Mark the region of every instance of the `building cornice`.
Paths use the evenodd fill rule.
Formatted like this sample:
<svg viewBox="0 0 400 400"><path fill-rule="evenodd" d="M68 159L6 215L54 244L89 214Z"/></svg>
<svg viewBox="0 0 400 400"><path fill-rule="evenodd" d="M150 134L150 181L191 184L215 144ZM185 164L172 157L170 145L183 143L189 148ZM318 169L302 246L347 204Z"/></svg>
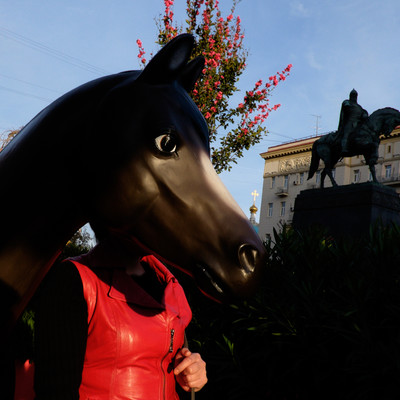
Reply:
<svg viewBox="0 0 400 400"><path fill-rule="evenodd" d="M390 135L391 136L385 137L381 137L381 141L383 141L388 140L392 138L396 138L400 136L400 126L399 126L395 128Z"/></svg>
<svg viewBox="0 0 400 400"><path fill-rule="evenodd" d="M260 154L265 160L295 154L311 151L313 143L323 135L319 135L290 142L279 145L269 147L267 151Z"/></svg>
<svg viewBox="0 0 400 400"><path fill-rule="evenodd" d="M265 160L267 160L295 154L297 154L311 151L313 143L320 138L326 135L318 135L320 136L315 136L301 139L269 147L267 151L259 154ZM392 132L390 136L381 138L381 142L387 140L398 137L400 136L400 126L397 126Z"/></svg>

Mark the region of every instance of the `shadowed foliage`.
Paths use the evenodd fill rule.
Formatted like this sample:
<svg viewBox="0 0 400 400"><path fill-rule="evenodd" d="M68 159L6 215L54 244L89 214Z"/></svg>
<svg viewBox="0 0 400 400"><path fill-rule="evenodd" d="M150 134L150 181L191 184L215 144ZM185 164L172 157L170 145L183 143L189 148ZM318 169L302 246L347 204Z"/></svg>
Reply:
<svg viewBox="0 0 400 400"><path fill-rule="evenodd" d="M384 229L379 227L372 229L367 237L344 241L336 241L321 231L310 231L302 234L285 227L266 245L270 255L261 290L251 300L228 306L213 303L189 288L190 282L181 276L195 314L188 333L192 350L199 351L207 362L209 382L197 395L199 399L299 399L322 398L359 399L395 399L400 397L400 267L400 230L398 226Z"/></svg>

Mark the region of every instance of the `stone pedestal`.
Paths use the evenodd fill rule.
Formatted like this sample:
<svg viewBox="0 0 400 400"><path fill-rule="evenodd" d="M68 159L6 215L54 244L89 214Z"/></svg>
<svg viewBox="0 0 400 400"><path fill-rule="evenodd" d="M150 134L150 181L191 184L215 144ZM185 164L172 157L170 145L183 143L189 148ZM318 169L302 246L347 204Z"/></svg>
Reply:
<svg viewBox="0 0 400 400"><path fill-rule="evenodd" d="M356 184L320 189L313 189L300 192L295 201L293 221L294 228L302 230L312 226L319 226L325 228L334 236L361 235L368 233L370 227L376 223L380 223L385 226L394 223L400 225L400 197L393 188L369 182L367 183Z"/></svg>

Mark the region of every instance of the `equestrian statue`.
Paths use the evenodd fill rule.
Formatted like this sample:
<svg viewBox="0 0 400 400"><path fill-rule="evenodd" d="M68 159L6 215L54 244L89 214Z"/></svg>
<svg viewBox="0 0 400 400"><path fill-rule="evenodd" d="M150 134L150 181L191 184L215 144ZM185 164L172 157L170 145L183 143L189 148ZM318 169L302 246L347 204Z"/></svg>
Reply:
<svg viewBox="0 0 400 400"><path fill-rule="evenodd" d="M396 126L400 125L400 112L393 108L388 107L377 110L370 115L357 103L357 92L353 89L350 93L348 100L343 101L341 109L338 130L325 135L313 143L312 150L312 157L308 175L308 179L312 178L319 167L320 160L324 161L324 167L321 173L320 188L324 187L325 176L328 176L333 186L338 186L333 176L332 171L339 160L345 157L350 157L358 155L363 155L366 163L369 167L373 181L378 183L375 168L378 158L378 150L381 136L388 137Z"/></svg>

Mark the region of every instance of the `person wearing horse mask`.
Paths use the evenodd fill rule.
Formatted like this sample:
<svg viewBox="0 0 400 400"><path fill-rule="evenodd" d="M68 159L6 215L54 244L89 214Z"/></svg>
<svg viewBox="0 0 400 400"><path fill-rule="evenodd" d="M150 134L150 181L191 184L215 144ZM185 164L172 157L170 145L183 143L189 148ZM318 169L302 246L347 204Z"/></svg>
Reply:
<svg viewBox="0 0 400 400"><path fill-rule="evenodd" d="M35 337L36 356L35 361L35 390L37 399L109 399L113 398L136 399L179 399L175 386L176 381L186 391L201 389L207 381L205 363L199 354L192 353L184 346L184 331L191 318L191 313L182 288L168 269L156 257L147 255L137 245L116 235L95 230L98 244L88 253L65 261L54 266L45 279L37 297Z"/></svg>
<svg viewBox="0 0 400 400"><path fill-rule="evenodd" d="M128 71L96 79L77 88L58 99L24 128L15 145L2 155L11 189L12 196L3 204L14 211L5 225L3 239L14 230L3 251L3 279L21 298L5 311L17 316L44 277L43 283L36 296L35 342L35 388L37 400L74 399L178 400L176 382L186 391L197 391L207 383L206 366L199 354L192 354L184 344L184 332L191 319L191 312L182 288L168 269L155 256L185 270L192 275L203 292L215 299L224 300L254 294L268 255L260 239L213 169L210 159L209 131L204 117L190 97L190 93L203 70L206 61L201 55L190 60L195 44L193 35L181 34L164 46L142 71ZM88 254L52 266L69 237L89 221L99 242ZM28 148L35 150L22 169L20 159ZM39 157L44 143L47 157ZM221 205L228 210L227 214L219 212ZM64 183L56 188L55 180ZM41 197L30 195L42 191ZM29 207L23 207L29 197Z"/></svg>
<svg viewBox="0 0 400 400"><path fill-rule="evenodd" d="M341 107L338 129L339 137L341 137L342 155L345 156L350 153L348 148L350 135L355 131L361 122L368 118L368 112L361 107L357 102L358 93L354 88L349 95L349 99L344 100Z"/></svg>

